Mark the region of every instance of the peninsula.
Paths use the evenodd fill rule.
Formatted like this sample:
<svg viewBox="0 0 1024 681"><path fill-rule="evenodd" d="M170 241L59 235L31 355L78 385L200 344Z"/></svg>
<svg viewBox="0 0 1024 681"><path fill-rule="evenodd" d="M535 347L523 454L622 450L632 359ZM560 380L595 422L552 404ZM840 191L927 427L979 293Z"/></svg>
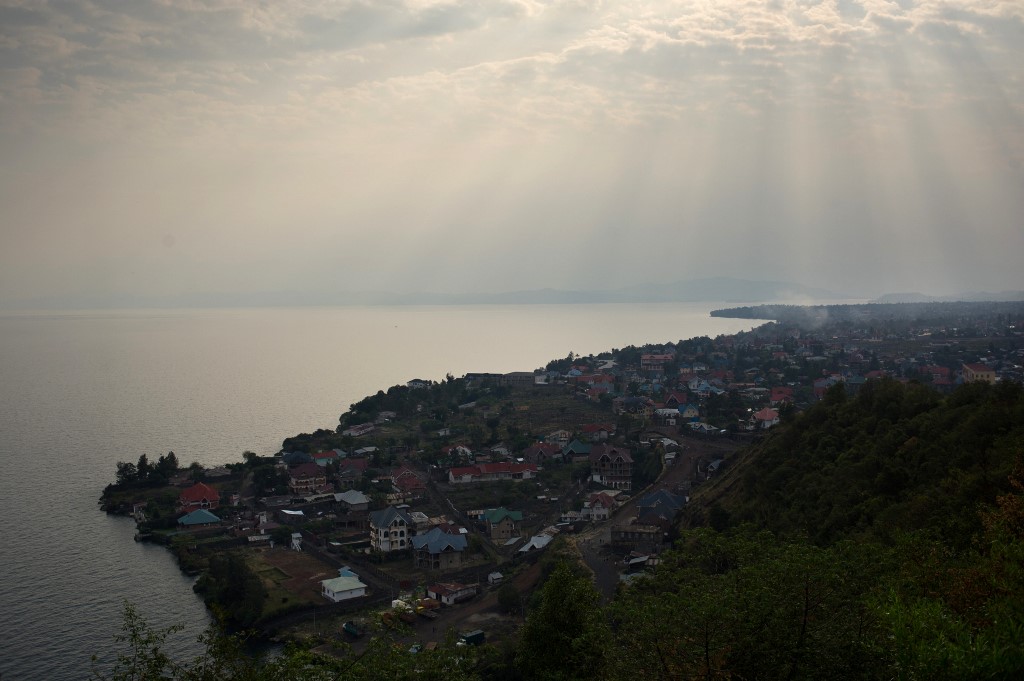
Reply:
<svg viewBox="0 0 1024 681"><path fill-rule="evenodd" d="M776 319L749 332L609 350L596 356L559 358L534 371L407 381L352 404L336 426L287 438L275 457L247 453L222 467L182 466L173 454L118 463L116 480L100 499L107 512L134 514L141 539L166 543L229 628L302 642L326 666L374 659L379 645L400 645L413 669L428 659L459 665L469 678L497 678L511 669L532 679L570 668L612 679L657 666L659 645L669 647L665 675L743 676L753 668L770 677L835 674L855 667L883 675L907 663L924 675L976 665L1013 670L1024 658L1013 632L1019 604L1020 547L1021 453L1024 442L1024 303L743 308L713 314ZM697 645L696 631L714 622L716 636ZM942 668L957 653L962 667Z"/></svg>

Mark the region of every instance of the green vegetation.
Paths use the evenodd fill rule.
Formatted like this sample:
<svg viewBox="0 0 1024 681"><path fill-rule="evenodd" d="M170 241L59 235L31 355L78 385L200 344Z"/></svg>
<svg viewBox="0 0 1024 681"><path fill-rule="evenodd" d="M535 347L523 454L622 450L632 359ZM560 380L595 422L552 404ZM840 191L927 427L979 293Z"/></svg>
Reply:
<svg viewBox="0 0 1024 681"><path fill-rule="evenodd" d="M255 624L263 614L263 607L267 594L259 575L249 566L243 554L237 551L211 554L206 570L196 584L194 588L214 610L220 614L224 624L233 629L245 629Z"/></svg>
<svg viewBox="0 0 1024 681"><path fill-rule="evenodd" d="M588 577L575 573L567 562L560 562L550 575L541 591L536 606L532 608L523 631L516 662L517 671L526 679L599 679L611 644L610 630L600 611L598 594Z"/></svg>
<svg viewBox="0 0 1024 681"><path fill-rule="evenodd" d="M180 631L180 627L158 630L151 629L130 604L126 604L122 632L117 638L127 649L109 664L94 658L91 678L101 681L273 681L288 679L299 681L333 681L340 679L363 681L374 679L421 679L425 681L466 681L479 678L476 671L481 665L481 653L474 647L456 647L453 635L442 647L413 654L388 631L378 632L360 653L340 657L318 654L299 646L289 646L279 655L271 657L254 656L246 644L245 635L226 635L218 627L211 627L199 639L205 646L204 653L192 661L175 661L165 651L167 638ZM346 644L337 643L338 652L351 652Z"/></svg>
<svg viewBox="0 0 1024 681"><path fill-rule="evenodd" d="M926 530L958 549L968 547L979 529L977 508L993 504L997 495L1009 491L1008 477L1017 453L1024 450L1024 389L1018 384L965 384L946 399L925 386L885 380L867 382L855 397L847 397L841 384L833 387L822 400L746 452L725 477L702 494L695 507L719 505L734 524L750 522L787 536L805 536L820 545L855 536L889 541L898 531Z"/></svg>

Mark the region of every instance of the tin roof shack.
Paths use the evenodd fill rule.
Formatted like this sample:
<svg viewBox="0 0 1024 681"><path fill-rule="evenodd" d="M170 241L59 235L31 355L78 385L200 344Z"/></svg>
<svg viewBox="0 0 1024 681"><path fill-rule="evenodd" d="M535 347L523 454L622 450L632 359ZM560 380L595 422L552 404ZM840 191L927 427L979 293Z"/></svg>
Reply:
<svg viewBox="0 0 1024 681"><path fill-rule="evenodd" d="M451 606L472 599L477 593L477 589L476 585L465 585L460 583L451 582L447 583L439 583L428 587L427 592L428 597L439 601L445 605Z"/></svg>

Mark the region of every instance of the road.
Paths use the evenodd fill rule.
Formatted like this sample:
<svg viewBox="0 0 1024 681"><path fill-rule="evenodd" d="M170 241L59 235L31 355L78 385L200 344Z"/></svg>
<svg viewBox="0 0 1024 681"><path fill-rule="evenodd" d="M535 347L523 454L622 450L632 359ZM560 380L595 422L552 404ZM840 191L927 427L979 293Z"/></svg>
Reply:
<svg viewBox="0 0 1024 681"><path fill-rule="evenodd" d="M655 491L663 489L674 493L680 484L691 480L695 470L695 461L702 459L724 458L744 445L731 439L697 438L682 438L683 449L678 453L676 462L671 466L665 468L657 480L645 490L634 495L624 504L615 510L609 520L596 524L572 538L584 561L593 573L595 584L605 603L612 598L620 581L620 575L623 567L621 557L611 552L610 537L612 527L628 524L637 514L637 505L640 499Z"/></svg>

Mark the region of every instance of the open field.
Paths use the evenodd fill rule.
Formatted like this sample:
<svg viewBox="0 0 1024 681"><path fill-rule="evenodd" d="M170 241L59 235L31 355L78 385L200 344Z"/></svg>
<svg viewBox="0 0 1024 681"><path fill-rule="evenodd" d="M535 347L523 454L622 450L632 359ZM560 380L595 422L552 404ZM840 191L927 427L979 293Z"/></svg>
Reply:
<svg viewBox="0 0 1024 681"><path fill-rule="evenodd" d="M281 548L256 550L250 557L253 568L263 581L268 593L265 615L271 613L282 606L291 606L297 603L308 603L322 605L327 602L321 595L321 580L337 577L336 570L305 553Z"/></svg>

